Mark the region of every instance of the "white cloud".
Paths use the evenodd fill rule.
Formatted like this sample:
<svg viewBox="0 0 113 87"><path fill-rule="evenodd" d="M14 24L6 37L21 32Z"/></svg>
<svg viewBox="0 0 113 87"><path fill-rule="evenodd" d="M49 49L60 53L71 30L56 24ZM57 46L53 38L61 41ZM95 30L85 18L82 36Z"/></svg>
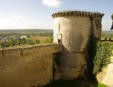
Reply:
<svg viewBox="0 0 113 87"><path fill-rule="evenodd" d="M42 3L47 6L49 7L53 7L56 8L60 7L62 3L61 2L60 0L42 0Z"/></svg>
<svg viewBox="0 0 113 87"><path fill-rule="evenodd" d="M22 18L24 16L16 15L11 17L18 18Z"/></svg>
<svg viewBox="0 0 113 87"><path fill-rule="evenodd" d="M102 21L102 29L103 31L107 31L110 30L112 23L112 21Z"/></svg>
<svg viewBox="0 0 113 87"><path fill-rule="evenodd" d="M23 20L24 22L23 17L24 16L17 15L13 15L15 16L4 16L0 17L0 29L5 29L14 28L17 29L15 28L20 28L23 24Z"/></svg>
<svg viewBox="0 0 113 87"><path fill-rule="evenodd" d="M52 24L50 20L45 21L40 18L37 19L35 18L24 16L18 15L15 15L11 16L0 16L0 30L3 29L52 29L51 25L52 27Z"/></svg>

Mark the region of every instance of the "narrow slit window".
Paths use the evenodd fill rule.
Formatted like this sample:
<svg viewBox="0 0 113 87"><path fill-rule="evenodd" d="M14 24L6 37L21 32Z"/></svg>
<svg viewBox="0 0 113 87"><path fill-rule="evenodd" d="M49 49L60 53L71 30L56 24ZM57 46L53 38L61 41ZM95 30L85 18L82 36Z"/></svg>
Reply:
<svg viewBox="0 0 113 87"><path fill-rule="evenodd" d="M58 39L58 43L62 43L61 39Z"/></svg>
<svg viewBox="0 0 113 87"><path fill-rule="evenodd" d="M57 40L58 38L58 43L62 43L62 34L58 34Z"/></svg>

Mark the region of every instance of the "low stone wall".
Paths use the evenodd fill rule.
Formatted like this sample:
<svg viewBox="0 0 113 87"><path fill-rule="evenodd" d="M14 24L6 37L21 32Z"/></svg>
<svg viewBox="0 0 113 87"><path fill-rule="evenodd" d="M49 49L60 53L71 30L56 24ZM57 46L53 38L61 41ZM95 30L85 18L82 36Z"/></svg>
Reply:
<svg viewBox="0 0 113 87"><path fill-rule="evenodd" d="M62 48L60 44L50 44L46 45L34 46L29 47L21 48L1 49L0 52L0 87L36 87L44 85L52 81L53 79L53 60L54 56L53 54L61 51L61 47Z"/></svg>

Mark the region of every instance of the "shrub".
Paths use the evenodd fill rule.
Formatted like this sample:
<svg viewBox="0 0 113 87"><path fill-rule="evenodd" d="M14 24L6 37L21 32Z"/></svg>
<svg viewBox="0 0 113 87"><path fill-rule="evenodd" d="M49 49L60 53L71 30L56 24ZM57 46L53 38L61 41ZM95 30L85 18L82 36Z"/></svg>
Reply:
<svg viewBox="0 0 113 87"><path fill-rule="evenodd" d="M94 68L93 73L95 73L95 74L101 71L102 69L103 68L110 63L110 56L112 56L113 44L112 42L106 41L98 41L96 44L96 55L95 55L93 63L94 63Z"/></svg>

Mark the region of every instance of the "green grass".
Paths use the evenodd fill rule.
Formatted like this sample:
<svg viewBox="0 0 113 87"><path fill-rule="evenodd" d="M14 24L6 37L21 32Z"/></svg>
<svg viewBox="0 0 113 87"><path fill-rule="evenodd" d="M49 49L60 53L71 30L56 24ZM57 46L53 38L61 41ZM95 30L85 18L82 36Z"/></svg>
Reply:
<svg viewBox="0 0 113 87"><path fill-rule="evenodd" d="M95 81L91 81L77 80L58 80L53 82L49 84L48 84L45 86L43 87L108 87L104 85L96 82Z"/></svg>
<svg viewBox="0 0 113 87"><path fill-rule="evenodd" d="M98 87L108 87L106 85L99 83L98 82Z"/></svg>
<svg viewBox="0 0 113 87"><path fill-rule="evenodd" d="M81 82L76 80L77 81L73 80L57 80L59 81L55 81L43 87L79 87L79 86Z"/></svg>

